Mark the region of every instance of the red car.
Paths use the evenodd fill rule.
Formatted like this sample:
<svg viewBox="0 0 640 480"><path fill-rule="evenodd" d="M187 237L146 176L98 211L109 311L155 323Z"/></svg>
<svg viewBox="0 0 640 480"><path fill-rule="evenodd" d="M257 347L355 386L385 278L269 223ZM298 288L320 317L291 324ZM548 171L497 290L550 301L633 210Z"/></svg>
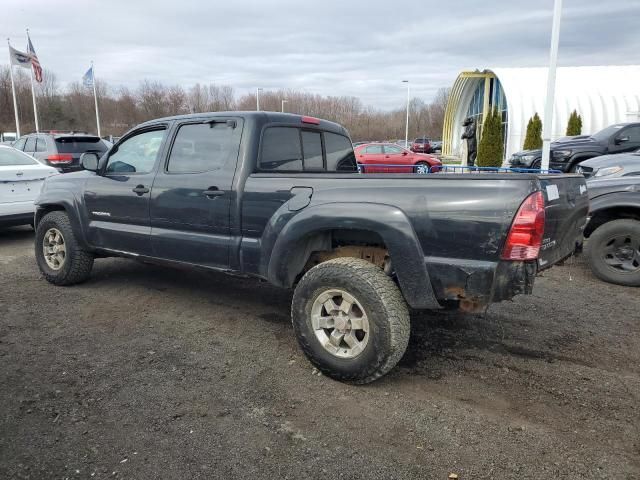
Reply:
<svg viewBox="0 0 640 480"><path fill-rule="evenodd" d="M416 138L413 142L410 148L412 152L419 153L431 153L431 140L425 137Z"/></svg>
<svg viewBox="0 0 640 480"><path fill-rule="evenodd" d="M442 164L436 157L425 154L415 153L394 144L384 143L372 143L359 146L355 148L356 159L363 173L426 173L438 171Z"/></svg>

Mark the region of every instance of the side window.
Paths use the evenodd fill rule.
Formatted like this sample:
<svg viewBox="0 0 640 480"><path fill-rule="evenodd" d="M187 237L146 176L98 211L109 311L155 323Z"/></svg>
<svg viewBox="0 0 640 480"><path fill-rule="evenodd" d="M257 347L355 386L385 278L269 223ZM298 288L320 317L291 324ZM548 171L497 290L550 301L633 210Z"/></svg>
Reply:
<svg viewBox="0 0 640 480"><path fill-rule="evenodd" d="M28 137L25 146L24 151L27 152L35 152L35 137Z"/></svg>
<svg viewBox="0 0 640 480"><path fill-rule="evenodd" d="M384 148L386 154L400 154L404 151L399 147L391 145L385 145Z"/></svg>
<svg viewBox="0 0 640 480"><path fill-rule="evenodd" d="M382 154L382 146L380 145L371 145L367 147L366 148L365 153L368 154Z"/></svg>
<svg viewBox="0 0 640 480"><path fill-rule="evenodd" d="M302 138L302 146L304 157L304 171L315 170L324 170L321 135L319 132L309 131L302 130L301 134Z"/></svg>
<svg viewBox="0 0 640 480"><path fill-rule="evenodd" d="M38 152L46 152L47 150L46 139L41 137L38 137L36 141L36 147L35 151Z"/></svg>
<svg viewBox="0 0 640 480"><path fill-rule="evenodd" d="M165 129L159 130L147 131L133 136L127 139L119 145L117 150L110 155L108 161L106 169L106 173L148 173L152 171L161 145L165 134Z"/></svg>
<svg viewBox="0 0 640 480"><path fill-rule="evenodd" d="M325 132L324 136L326 156L326 167L328 172L341 171L357 171L357 165L351 142L347 137L332 133Z"/></svg>
<svg viewBox="0 0 640 480"><path fill-rule="evenodd" d="M640 143L640 127L631 127L629 128L624 130L619 136L624 137L629 137L629 142L632 143Z"/></svg>
<svg viewBox="0 0 640 480"><path fill-rule="evenodd" d="M167 172L174 173L196 173L220 169L233 155L237 155L239 143L239 138L234 138L234 127L224 123L218 123L192 124L182 125L179 129L172 147L167 166Z"/></svg>
<svg viewBox="0 0 640 480"><path fill-rule="evenodd" d="M265 130L262 140L262 150L259 165L259 169L264 170L289 171L299 172L303 170L302 157L299 129L287 127L270 127Z"/></svg>
<svg viewBox="0 0 640 480"><path fill-rule="evenodd" d="M12 146L18 150L23 151L25 146L26 140L26 138L22 138L20 139Z"/></svg>

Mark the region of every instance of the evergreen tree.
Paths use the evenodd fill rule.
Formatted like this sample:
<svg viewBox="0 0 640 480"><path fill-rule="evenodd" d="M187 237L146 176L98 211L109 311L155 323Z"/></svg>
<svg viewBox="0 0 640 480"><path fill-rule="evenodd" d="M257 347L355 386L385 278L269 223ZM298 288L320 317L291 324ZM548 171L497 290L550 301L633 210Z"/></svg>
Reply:
<svg viewBox="0 0 640 480"><path fill-rule="evenodd" d="M529 150L540 149L542 146L542 123L540 118L536 112L533 117L529 120L527 127L526 135L523 147L524 150Z"/></svg>
<svg viewBox="0 0 640 480"><path fill-rule="evenodd" d="M581 134L582 128L582 119L575 109L570 115L566 131L566 136L576 136Z"/></svg>
<svg viewBox="0 0 640 480"><path fill-rule="evenodd" d="M504 151L502 121L500 112L494 108L488 115L484 123L482 134L478 149L477 165L481 167L500 167L503 161Z"/></svg>

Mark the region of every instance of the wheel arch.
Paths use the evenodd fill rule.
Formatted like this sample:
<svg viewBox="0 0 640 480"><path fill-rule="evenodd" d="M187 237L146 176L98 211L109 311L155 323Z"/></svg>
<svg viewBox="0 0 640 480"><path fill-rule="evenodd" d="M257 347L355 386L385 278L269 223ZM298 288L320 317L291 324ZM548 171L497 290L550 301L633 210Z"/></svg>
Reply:
<svg viewBox="0 0 640 480"><path fill-rule="evenodd" d="M263 246L261 269L271 283L288 288L292 286L303 271L309 257L313 252L333 249L335 234L351 236L354 232L368 234L371 243L375 245L380 242L388 252L402 292L407 302L414 308L439 308L424 260L424 255L414 230L404 212L394 207L379 204L331 203L306 208L289 220L279 232L269 252Z"/></svg>
<svg viewBox="0 0 640 480"><path fill-rule="evenodd" d="M588 239L596 229L606 223L614 220L625 219L632 219L640 221L640 204L611 204L595 210L592 210L589 222L585 228L584 236Z"/></svg>

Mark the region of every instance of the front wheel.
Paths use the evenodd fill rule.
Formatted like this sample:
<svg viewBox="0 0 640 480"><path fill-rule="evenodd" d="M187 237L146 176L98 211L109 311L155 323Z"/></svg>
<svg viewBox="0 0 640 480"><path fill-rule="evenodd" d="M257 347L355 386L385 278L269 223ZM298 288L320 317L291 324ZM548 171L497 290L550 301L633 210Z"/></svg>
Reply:
<svg viewBox="0 0 640 480"><path fill-rule="evenodd" d="M415 166L414 171L415 173L420 174L426 174L430 172L430 167L428 163L424 162L417 162Z"/></svg>
<svg viewBox="0 0 640 480"><path fill-rule="evenodd" d="M385 374L395 366L405 351L409 340L410 326L408 307L398 287L380 268L362 259L350 258L338 258L321 263L307 272L296 287L292 304L292 322L300 346L313 365L326 375L337 380L361 384L372 382Z"/></svg>
<svg viewBox="0 0 640 480"><path fill-rule="evenodd" d="M70 285L84 281L89 277L93 264L94 258L92 254L81 249L79 244L75 237L67 213L60 211L54 211L45 215L36 227L35 244L35 254L38 267L47 281L56 285Z"/></svg>
<svg viewBox="0 0 640 480"><path fill-rule="evenodd" d="M640 286L640 221L631 219L620 219L605 223L599 227L592 233L586 246L586 256L591 269L595 276L607 282L627 286Z"/></svg>

